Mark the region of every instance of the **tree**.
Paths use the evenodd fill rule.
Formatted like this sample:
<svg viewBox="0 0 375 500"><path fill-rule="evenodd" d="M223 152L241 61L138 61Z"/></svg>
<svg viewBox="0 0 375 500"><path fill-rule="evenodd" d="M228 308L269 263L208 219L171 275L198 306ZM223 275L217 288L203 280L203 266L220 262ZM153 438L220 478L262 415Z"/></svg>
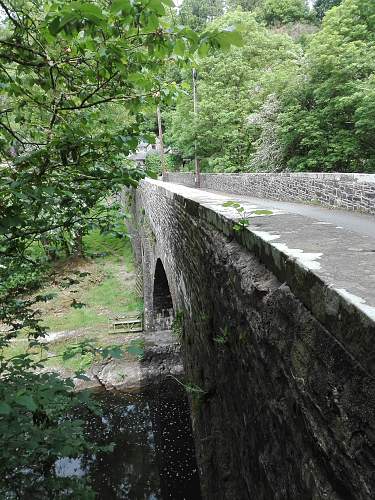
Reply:
<svg viewBox="0 0 375 500"><path fill-rule="evenodd" d="M228 8L233 10L239 7L244 11L254 11L254 9L263 1L261 0L229 0L226 2Z"/></svg>
<svg viewBox="0 0 375 500"><path fill-rule="evenodd" d="M300 57L301 49L288 36L272 33L257 23L252 14L235 11L227 14L213 23L212 27L234 26L240 23L244 42L242 47L233 47L228 51L201 61L198 67L198 89L199 111L196 117L193 112L191 89L189 85L191 73L185 75L187 88L177 104L176 109L168 114L166 140L187 159L194 157L194 146L196 142L203 169L218 171L239 171L249 168L250 157L254 150L254 142L259 136L258 127L249 124L248 117L261 106L268 95L286 87Z"/></svg>
<svg viewBox="0 0 375 500"><path fill-rule="evenodd" d="M284 96L284 111L280 114L281 137L288 166L295 170L358 172L375 172L375 144L373 140L375 116L374 86L375 56L374 50L375 30L375 3L371 0L345 0L342 4L327 13L323 22L322 30L315 35L307 52L307 62L296 85L289 88L288 96Z"/></svg>
<svg viewBox="0 0 375 500"><path fill-rule="evenodd" d="M280 113L280 103L276 94L270 94L262 105L258 111L249 116L249 123L259 128L260 132L259 138L254 143L254 152L251 156L250 161L251 168L255 170L265 171L279 171L284 169L284 160L283 153L278 133L278 125L277 121Z"/></svg>
<svg viewBox="0 0 375 500"><path fill-rule="evenodd" d="M108 227L108 217L104 199L124 186L134 186L145 175L127 161L128 152L135 149L142 134L140 130L143 114L173 93L174 83L164 82L165 64L183 65L196 50L204 51L226 44L226 33L196 33L183 26L172 28L165 19L166 7L173 5L170 0L138 1L122 0L89 2L57 0L0 0L2 19L0 29L0 214L0 320L2 324L0 339L0 432L7 445L0 448L0 497L5 498L59 498L63 495L74 498L92 498L82 481L58 479L53 465L56 459L64 456L75 457L90 445L84 438L80 424L62 420L62 414L82 401L89 403L87 394L73 395L71 381L61 381L51 374L39 372L46 360L45 349L39 339L47 334L38 317L37 304L50 298L46 295L28 298L43 274L45 256L34 250L64 234L81 234L88 226ZM29 350L25 353L9 358L5 352L10 343L22 331L29 336ZM78 353L93 346L77 346Z"/></svg>
<svg viewBox="0 0 375 500"><path fill-rule="evenodd" d="M325 15L326 12L335 6L339 5L342 1L343 0L317 0L314 5L314 9L317 15L318 19L322 20Z"/></svg>
<svg viewBox="0 0 375 500"><path fill-rule="evenodd" d="M222 15L224 11L224 4L223 0L183 0L182 4L179 11L179 18L182 24L190 27L195 30L200 31L205 27L207 23Z"/></svg>
<svg viewBox="0 0 375 500"><path fill-rule="evenodd" d="M257 10L257 14L259 18L265 21L267 25L271 26L273 25L290 23L310 18L310 13L307 5L306 0L263 0Z"/></svg>

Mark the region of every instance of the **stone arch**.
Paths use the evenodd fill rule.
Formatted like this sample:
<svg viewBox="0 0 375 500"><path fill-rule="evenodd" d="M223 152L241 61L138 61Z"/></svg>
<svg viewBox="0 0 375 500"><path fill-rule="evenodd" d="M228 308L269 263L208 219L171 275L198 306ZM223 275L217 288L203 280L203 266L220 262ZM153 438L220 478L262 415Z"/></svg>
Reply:
<svg viewBox="0 0 375 500"><path fill-rule="evenodd" d="M159 257L156 262L153 285L153 317L154 329L170 329L174 316L174 307L170 287L163 263Z"/></svg>

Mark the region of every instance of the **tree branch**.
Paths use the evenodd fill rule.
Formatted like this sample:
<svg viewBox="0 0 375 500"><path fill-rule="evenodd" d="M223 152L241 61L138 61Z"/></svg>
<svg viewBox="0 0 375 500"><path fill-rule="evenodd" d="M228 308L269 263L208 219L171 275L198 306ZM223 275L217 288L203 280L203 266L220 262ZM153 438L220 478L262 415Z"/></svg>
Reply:
<svg viewBox="0 0 375 500"><path fill-rule="evenodd" d="M23 140L21 140L13 130L2 122L0 120L0 126L4 128L9 134L24 146L25 144Z"/></svg>
<svg viewBox="0 0 375 500"><path fill-rule="evenodd" d="M5 12L7 16L13 23L16 27L19 27L20 25L18 21L12 17L8 8L3 1L4 0L0 0L0 5Z"/></svg>
<svg viewBox="0 0 375 500"><path fill-rule="evenodd" d="M86 102L98 92L103 88L120 73L117 71L108 79L103 82L95 88L95 90L89 94L83 99L81 103L80 108L82 108L85 103Z"/></svg>
<svg viewBox="0 0 375 500"><path fill-rule="evenodd" d="M63 111L67 110L69 111L83 109L92 107L101 104L109 102L122 101L127 101L137 99L143 97L147 97L153 95L152 91L151 93L141 95L129 96L117 96L119 97L114 96L106 98L96 101L95 102L82 105L82 102L80 105L68 107L64 107L58 108Z"/></svg>

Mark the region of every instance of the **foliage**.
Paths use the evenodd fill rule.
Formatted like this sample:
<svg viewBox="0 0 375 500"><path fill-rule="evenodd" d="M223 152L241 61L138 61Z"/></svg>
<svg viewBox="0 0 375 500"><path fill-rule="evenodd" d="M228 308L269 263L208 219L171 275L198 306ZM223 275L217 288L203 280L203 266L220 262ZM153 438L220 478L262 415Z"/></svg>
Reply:
<svg viewBox="0 0 375 500"><path fill-rule="evenodd" d="M271 26L273 25L290 23L304 19L309 19L310 15L306 0L262 0L257 10L257 15L260 19L265 21L267 25Z"/></svg>
<svg viewBox="0 0 375 500"><path fill-rule="evenodd" d="M5 498L57 498L62 495L87 499L91 494L82 480L68 484L56 477L53 465L56 459L63 456L75 457L87 446L78 423L60 422L62 413L88 395L72 395L70 383L58 381L52 374L39 374L44 362L27 353L6 360L2 354L20 331L27 328L31 349L46 332L36 314L37 303L50 297L27 298L27 293L40 282L47 257L57 258L50 249L81 248L84 234L94 226L105 232L113 216L103 201L124 186L135 186L145 174L127 160L128 153L136 148L141 136L140 124L145 113L173 94L174 84L163 79L166 64L183 65L198 49L202 54L230 43L233 33L205 32L199 35L184 26L170 27L165 10L173 5L171 0L115 0L111 3L104 0L67 2L63 0L0 0L1 13L0 30L0 167L1 171L0 190L0 244L1 320L3 331L0 338L1 415L0 427L7 446L0 449L1 496Z"/></svg>
<svg viewBox="0 0 375 500"><path fill-rule="evenodd" d="M193 415L200 409L204 401L207 396L207 392L201 387L193 382L189 381L182 382L175 377L170 375L178 384L182 386L191 399L192 406L191 408Z"/></svg>
<svg viewBox="0 0 375 500"><path fill-rule="evenodd" d="M205 28L206 24L224 13L224 4L223 0L183 0L183 1L179 10L179 19L182 24L190 27L195 30L199 31Z"/></svg>
<svg viewBox="0 0 375 500"><path fill-rule="evenodd" d="M233 208L236 213L236 218L235 222L233 226L234 231L238 232L242 232L249 226L250 222L249 217L252 215L272 215L273 211L263 209L253 210L247 213L245 209L239 202L232 200L228 201L223 203L223 207L228 208Z"/></svg>
<svg viewBox="0 0 375 500"><path fill-rule="evenodd" d="M162 173L161 157L159 153L150 153L146 158L145 163L147 170L160 174ZM180 159L176 155L170 154L165 154L164 157L166 171L172 172L177 170L178 165L180 164Z"/></svg>
<svg viewBox="0 0 375 500"><path fill-rule="evenodd" d="M301 68L302 72L283 99L283 111L279 118L280 136L287 164L292 170L358 172L373 172L375 168L375 144L373 140L375 119L374 86L375 54L374 50L375 32L375 3L370 0L345 0L341 5L328 12L323 22L322 30L315 35L307 52L307 64Z"/></svg>
<svg viewBox="0 0 375 500"><path fill-rule="evenodd" d="M239 7L240 8L244 11L254 11L254 9L263 1L261 0L229 0L226 2L229 9L235 9Z"/></svg>
<svg viewBox="0 0 375 500"><path fill-rule="evenodd" d="M285 169L311 171L374 172L374 164L374 61L374 26L373 19L375 4L369 1L347 0L328 12L319 31L313 34L318 28L312 24L306 24L310 16L304 3L264 1L256 10L258 16L274 7L274 18L262 16L269 24L288 23L268 30L258 24L250 13L231 12L212 23L213 28L240 24L244 42L242 47L232 47L228 52L203 60L198 66L198 115L193 114L191 74L186 72L177 104L167 115L166 141L185 159L193 159L196 145L203 171L232 172L260 170L277 171ZM305 22L292 22L299 18ZM287 34L291 35L297 42L292 41Z"/></svg>
<svg viewBox="0 0 375 500"><path fill-rule="evenodd" d="M127 237L127 229L122 219L120 228L118 227L116 232L103 232L96 228L91 230L88 234L83 237L83 242L85 254L88 257L96 259L102 257L103 259L103 264L107 261L121 262L126 266L126 270L130 272L134 270L132 250L130 242ZM118 236L117 231L122 231L122 235Z"/></svg>
<svg viewBox="0 0 375 500"><path fill-rule="evenodd" d="M60 331L63 335L50 338L45 344L29 347L26 335L23 335L2 351L6 359L29 352L34 360L40 362L41 356L48 354L45 366L59 369L64 368L64 373L85 370L90 367L98 356L107 354L99 348L112 346L113 338L108 330L108 317L117 312L130 312L141 311L143 304L136 295L133 268L133 258L129 240L117 238L110 234L101 234L96 230L90 232L84 239L85 250L96 256L92 259L72 259L54 264L55 270L46 280L45 288L35 293L51 296L49 303L37 305L44 325L49 327L52 332ZM76 352L75 356L68 358L64 355L71 344L85 345L78 340L89 338L98 351L81 353ZM118 278L125 266L128 274L125 279ZM74 308L68 306L72 292L75 298L70 305L76 304Z"/></svg>
<svg viewBox="0 0 375 500"><path fill-rule="evenodd" d="M80 422L73 423L68 420L61 420L63 414L82 402L81 396L75 396L69 381L63 382L53 375L30 372L26 374L25 369L46 366L62 366L78 372L87 369L96 358L105 358L117 356L120 351L111 345L104 347L96 342L60 342L53 344L28 343L26 335L1 350L0 359L0 370L2 374L2 382L0 390L0 433L11 441L1 455L0 467L4 475L0 485L1 497L10 498L15 494L22 498L57 498L63 489L72 489L76 498L91 498L89 490L84 482L77 483L73 480L55 477L54 461L67 453L72 457L80 455L84 451L95 452L94 446L84 441ZM103 283L92 287L82 298L89 305L82 309L72 309L71 315L82 317L87 315L96 302L102 305L103 293L106 300L105 307L118 307L125 310L124 303L129 304L129 310L134 310L130 293L120 298L115 293L120 287L120 283L113 283L113 278L109 277ZM92 251L106 250L107 257L97 261L104 264L115 260L120 253L129 256L130 247L129 243L110 235L100 235L98 231L94 231L85 238L86 247ZM63 329L82 326L82 322L69 326L70 314L60 318L61 325L50 323L51 328L57 326ZM77 274L59 282L63 291L68 284L74 287L79 283ZM140 345L133 343L126 347L127 352L135 356L141 356ZM59 300L59 296L46 290L42 295L50 298L52 308L54 302ZM28 407L13 403L13 399L19 394L18 400ZM96 325L99 319L107 321L106 316L94 316ZM21 458L17 450L21 446L24 451ZM58 319L54 314L49 316L55 323ZM18 439L10 439L14 432ZM48 315L43 318L48 324ZM111 287L107 286L112 279ZM91 280L91 275L85 279ZM112 294L110 300L108 292Z"/></svg>
<svg viewBox="0 0 375 500"><path fill-rule="evenodd" d="M191 81L185 82L182 93L175 109L169 112L167 119L166 141L185 158L194 158L194 144L196 143L198 155L201 160L202 170L229 172L246 170L254 149L254 142L259 136L259 126L249 124L248 116L258 110L269 94L280 92L289 85L290 80L297 71L302 50L287 35L272 33L258 24L251 13L234 11L227 14L213 23L212 28L239 25L244 42L242 47L233 47L228 51L201 61L198 67L198 117L193 112Z"/></svg>
<svg viewBox="0 0 375 500"><path fill-rule="evenodd" d="M325 16L326 12L332 8L333 7L338 5L343 1L341 0L316 0L315 4L314 5L314 9L319 20L320 19L321 20Z"/></svg>
<svg viewBox="0 0 375 500"><path fill-rule="evenodd" d="M182 382L178 379L172 375L168 375L172 378L180 385L186 390L186 392L194 398L199 398L203 397L206 393L206 391L200 387L198 385L188 381L186 382Z"/></svg>
<svg viewBox="0 0 375 500"><path fill-rule="evenodd" d="M61 419L62 413L83 401L90 406L86 393L72 395L71 384L51 374L39 374L25 370L26 355L19 355L9 360L1 359L2 383L0 387L0 431L3 442L7 445L2 447L0 464L2 472L0 483L0 491L2 498L56 498L62 490L71 491L73 487L80 498L93 498L83 482L80 486L75 480L58 478L53 467L55 460L64 456L75 457L85 450L95 451L92 446L88 447L83 436L81 422ZM74 498L68 494L67 498Z"/></svg>
<svg viewBox="0 0 375 500"><path fill-rule="evenodd" d="M249 224L249 220L245 215L245 209L239 202L233 201L228 201L224 203L223 202L223 207L228 208L232 208L236 211L238 218L233 226L234 230L239 232L244 230Z"/></svg>

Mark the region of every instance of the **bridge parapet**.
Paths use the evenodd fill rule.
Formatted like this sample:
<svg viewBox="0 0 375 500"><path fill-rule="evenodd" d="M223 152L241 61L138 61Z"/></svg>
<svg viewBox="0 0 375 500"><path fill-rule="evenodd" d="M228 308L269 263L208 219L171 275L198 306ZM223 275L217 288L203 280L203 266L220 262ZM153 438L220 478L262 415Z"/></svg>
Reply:
<svg viewBox="0 0 375 500"><path fill-rule="evenodd" d="M334 208L339 208L371 214L375 214L375 174L315 173L245 173L243 174L201 174L200 183L202 189L229 192L236 194L286 201L297 201L323 205ZM167 178L169 182L181 184L193 188L195 175L191 173L168 173Z"/></svg>
<svg viewBox="0 0 375 500"><path fill-rule="evenodd" d="M194 401L194 426L198 441L198 457L203 473L203 489L207 498L265 499L340 498L370 499L375 497L374 465L375 461L375 238L361 236L338 227L277 209L262 211L263 207L241 202L250 224L240 232L233 229L240 215L233 207L223 206L228 200L236 200L236 196L193 189L177 184L147 180L142 182L136 197L136 216L141 235L144 263L145 305L151 311L159 293L153 294L158 259L163 263L174 311L183 319L181 333L187 381L201 389L199 402Z"/></svg>

